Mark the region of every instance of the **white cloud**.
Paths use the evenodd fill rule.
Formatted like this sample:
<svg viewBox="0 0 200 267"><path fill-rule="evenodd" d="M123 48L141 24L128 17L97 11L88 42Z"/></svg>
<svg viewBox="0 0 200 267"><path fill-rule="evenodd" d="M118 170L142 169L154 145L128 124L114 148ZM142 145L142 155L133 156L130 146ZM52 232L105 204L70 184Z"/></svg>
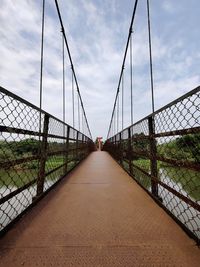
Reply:
<svg viewBox="0 0 200 267"><path fill-rule="evenodd" d="M89 122L94 138L98 135L106 137L115 95L132 11L132 0L119 1L115 0L97 2L93 1L75 0L63 1L59 0L67 36L82 96ZM0 21L1 25L0 32L0 73L1 85L15 93L38 105L39 101L40 48L41 16L41 1L32 1L28 0L10 1L3 0L0 11ZM179 25L175 26L174 22L168 24L164 15L166 11L172 15L176 7L175 2L163 1L162 6L156 5L156 1L152 1L152 14L162 14L165 24L161 23L163 28L159 29L160 25L153 16L152 25L152 39L156 102L156 107L163 105L198 85L200 81L198 70L200 66L197 60L199 54L194 49L189 51L190 41L186 44L179 31ZM61 38L60 27L56 13L54 1L46 1L47 5L45 24L44 71L43 109L62 119L62 79ZM136 120L151 112L151 100L149 78L149 67L148 40L146 24L146 11L145 4L141 1L135 24L133 41L134 53L134 116ZM67 122L72 125L71 84L71 72L69 62L66 58L66 91ZM130 123L130 76L129 60L127 57L125 84L125 127ZM171 39L168 35L167 27L175 27L171 31ZM180 38L175 38L178 33Z"/></svg>
<svg viewBox="0 0 200 267"><path fill-rule="evenodd" d="M168 0L164 0L162 4L163 9L168 12L171 13L173 13L175 11L175 7L172 2L171 2Z"/></svg>

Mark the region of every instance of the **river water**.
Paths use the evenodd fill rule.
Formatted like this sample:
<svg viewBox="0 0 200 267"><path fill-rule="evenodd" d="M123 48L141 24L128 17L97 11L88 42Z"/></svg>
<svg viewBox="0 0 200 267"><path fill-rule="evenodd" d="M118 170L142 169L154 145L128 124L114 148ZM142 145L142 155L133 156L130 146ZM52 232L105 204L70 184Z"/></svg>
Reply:
<svg viewBox="0 0 200 267"><path fill-rule="evenodd" d="M200 238L200 213L189 205L183 201L179 198L175 196L170 192L166 189L159 185L159 196L162 197L164 206L171 212L197 236ZM161 167L160 172L160 179L166 184L178 192L197 203L200 204L200 200L197 200L187 192L185 190L182 183L180 182L175 182L172 178L167 175L165 169Z"/></svg>
<svg viewBox="0 0 200 267"><path fill-rule="evenodd" d="M7 201L1 205L0 206L0 230L1 230L11 221L15 218L32 203L32 199L36 194L36 185L34 185L26 189ZM0 190L0 195L1 197L5 196L11 192L16 190L18 188L14 186L10 186L6 187L1 185ZM51 186L55 183L55 180L47 180L44 185L44 191L45 191Z"/></svg>

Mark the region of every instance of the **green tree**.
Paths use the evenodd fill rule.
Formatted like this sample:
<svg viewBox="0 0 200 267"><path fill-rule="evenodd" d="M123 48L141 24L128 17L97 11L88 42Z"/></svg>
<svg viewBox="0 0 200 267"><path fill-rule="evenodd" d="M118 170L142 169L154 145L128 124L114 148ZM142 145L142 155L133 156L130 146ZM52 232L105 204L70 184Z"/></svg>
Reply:
<svg viewBox="0 0 200 267"><path fill-rule="evenodd" d="M18 155L22 155L28 153L32 153L30 154L36 155L38 153L39 145L39 141L33 138L28 138L30 139L25 139L18 142L11 142L9 145L12 151Z"/></svg>
<svg viewBox="0 0 200 267"><path fill-rule="evenodd" d="M133 159L146 158L141 155L134 154L134 152L134 151L136 152L140 152L138 153L143 152L148 152L149 148L149 140L146 138L145 137L144 133L139 133L141 134L134 134L132 137L132 147L133 155Z"/></svg>
<svg viewBox="0 0 200 267"><path fill-rule="evenodd" d="M196 161L194 162L200 162L200 134L188 134L176 139L176 144L179 149L183 149L181 150L186 153L190 153L192 158Z"/></svg>

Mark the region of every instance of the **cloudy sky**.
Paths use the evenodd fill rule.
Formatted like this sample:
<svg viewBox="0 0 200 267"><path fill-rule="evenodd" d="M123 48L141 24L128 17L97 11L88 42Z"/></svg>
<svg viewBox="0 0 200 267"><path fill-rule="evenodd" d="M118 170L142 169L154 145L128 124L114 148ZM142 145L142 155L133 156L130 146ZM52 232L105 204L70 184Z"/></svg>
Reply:
<svg viewBox="0 0 200 267"><path fill-rule="evenodd" d="M134 0L59 0L60 7L79 85L93 138L100 136L106 137L114 101L130 22L133 8ZM150 0L151 11L153 58L155 90L155 105L156 109L173 100L184 93L189 91L200 84L200 53L199 22L200 4L199 0ZM41 0L1 0L0 19L0 85L5 88L39 106L40 41L41 23ZM62 38L54 0L46 0L44 59L43 109L62 119ZM151 112L151 101L149 77L149 68L146 5L146 0L139 0L138 8L133 29L133 50L134 122ZM71 74L70 65L66 56L66 116L68 124L72 124L71 86ZM125 92L125 126L130 125L130 88L129 59L126 61L124 82Z"/></svg>

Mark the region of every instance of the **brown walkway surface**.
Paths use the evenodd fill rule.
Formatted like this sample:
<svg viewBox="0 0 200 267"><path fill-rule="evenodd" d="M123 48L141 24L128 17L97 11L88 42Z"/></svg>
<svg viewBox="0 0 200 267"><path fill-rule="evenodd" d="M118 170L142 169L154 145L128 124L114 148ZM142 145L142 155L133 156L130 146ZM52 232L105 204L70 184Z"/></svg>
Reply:
<svg viewBox="0 0 200 267"><path fill-rule="evenodd" d="M52 191L46 197L15 225L0 242L0 266L12 267L23 266L73 266L77 267L82 266L157 266L200 266L200 251L195 244L182 230L121 168L106 152L94 152L75 170Z"/></svg>

